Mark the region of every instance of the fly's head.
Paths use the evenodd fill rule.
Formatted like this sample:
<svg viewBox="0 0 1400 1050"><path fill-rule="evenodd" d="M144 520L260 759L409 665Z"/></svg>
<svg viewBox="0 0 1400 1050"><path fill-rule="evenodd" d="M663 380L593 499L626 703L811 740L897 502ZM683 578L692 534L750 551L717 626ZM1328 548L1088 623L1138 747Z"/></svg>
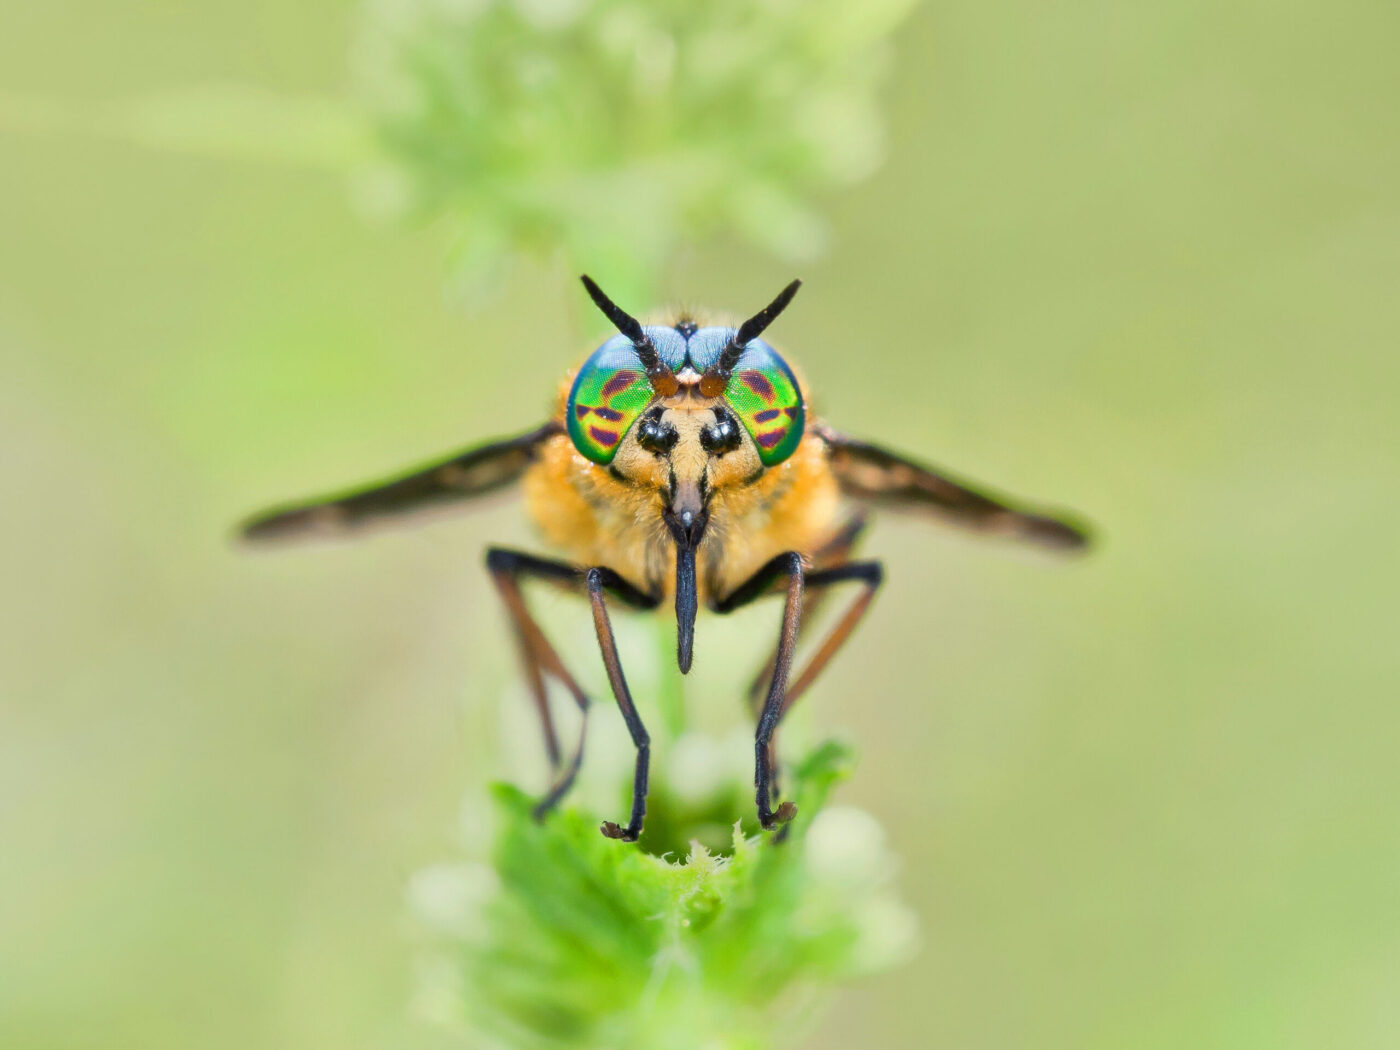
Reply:
<svg viewBox="0 0 1400 1050"><path fill-rule="evenodd" d="M700 326L685 317L672 325L641 325L614 305L588 278L583 279L591 295L622 333L601 345L579 370L566 405L568 431L578 451L622 481L657 493L658 508L678 546L695 548L704 533L711 497L726 489L750 484L792 455L801 440L806 417L802 394L791 368L760 335L796 292L798 281L791 284L769 306L739 327Z"/></svg>

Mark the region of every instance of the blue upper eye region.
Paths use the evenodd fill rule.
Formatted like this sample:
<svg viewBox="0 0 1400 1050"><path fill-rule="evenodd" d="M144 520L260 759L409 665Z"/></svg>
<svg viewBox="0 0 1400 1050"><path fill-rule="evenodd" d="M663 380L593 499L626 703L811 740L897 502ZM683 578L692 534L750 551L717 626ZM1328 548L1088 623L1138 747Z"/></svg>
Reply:
<svg viewBox="0 0 1400 1050"><path fill-rule="evenodd" d="M732 328L707 328L697 333L690 343L690 357L697 370L702 373L714 363L737 330ZM745 347L733 370L735 374L748 370L765 371L775 368L791 377L791 371L785 361L770 344L761 339L753 339Z"/></svg>
<svg viewBox="0 0 1400 1050"><path fill-rule="evenodd" d="M721 327L708 327L698 330L691 338L687 346L690 362L697 372L702 373L708 368L713 365L724 347L735 334L736 329Z"/></svg>
<svg viewBox="0 0 1400 1050"><path fill-rule="evenodd" d="M677 373L687 366L702 374L715 363L722 350L736 333L736 329L729 327L708 327L697 330L688 340L671 326L647 326L643 329L652 341L662 362ZM583 370L599 369L610 370L640 368L640 362L634 346L625 336L616 335L604 342L583 365ZM773 347L761 339L753 339L746 347L734 371L777 368L790 373L786 363Z"/></svg>
<svg viewBox="0 0 1400 1050"><path fill-rule="evenodd" d="M738 331L731 327L707 327L698 329L688 340L672 326L646 326L644 330L654 344L663 363L676 372L689 367L702 374L715 363L723 349ZM588 364L600 367L636 367L635 350L624 336L615 336L602 345ZM746 347L735 370L779 368L790 373L786 364L773 348L762 339L753 339Z"/></svg>
<svg viewBox="0 0 1400 1050"><path fill-rule="evenodd" d="M644 331L651 339L657 350L661 361L674 371L679 371L684 365L686 358L687 344L683 335L671 326L645 326Z"/></svg>
<svg viewBox="0 0 1400 1050"><path fill-rule="evenodd" d="M595 370L641 369L641 364L634 346L625 336L616 335L606 341L588 358L580 369L580 373Z"/></svg>

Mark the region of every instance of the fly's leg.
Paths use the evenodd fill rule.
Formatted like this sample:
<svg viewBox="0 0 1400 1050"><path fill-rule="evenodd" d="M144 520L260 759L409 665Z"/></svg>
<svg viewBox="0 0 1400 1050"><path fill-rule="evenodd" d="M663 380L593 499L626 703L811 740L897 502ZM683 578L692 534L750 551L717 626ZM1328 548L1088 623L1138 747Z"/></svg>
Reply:
<svg viewBox="0 0 1400 1050"><path fill-rule="evenodd" d="M770 829L796 816L796 806L787 800L774 810L771 806L774 766L772 739L784 708L784 696L800 627L804 584L804 569L801 556L795 552L787 552L774 558L726 598L716 603L715 611L726 613L749 603L765 593L772 584L786 577L786 595L773 673L766 696L758 716L755 738L755 770L756 804L761 827Z"/></svg>
<svg viewBox="0 0 1400 1050"><path fill-rule="evenodd" d="M520 584L522 578L544 579L566 584L576 581L579 575L573 566L495 547L487 551L487 565L513 623L524 669L541 723L546 752L550 762L552 780L547 792L535 806L534 813L538 820L551 810L570 788L581 765L590 700L568 671L526 606ZM558 739L548 702L544 678L545 672L559 681L572 697L581 714L579 737L568 764L562 765Z"/></svg>
<svg viewBox="0 0 1400 1050"><path fill-rule="evenodd" d="M883 580L883 566L876 560L850 563L805 575L804 620L817 601L829 595L831 586L848 581L859 581L863 586L796 677L785 689L780 720L814 682L849 637L868 610ZM778 795L776 758L771 747L769 763L774 772L773 794Z"/></svg>
<svg viewBox="0 0 1400 1050"><path fill-rule="evenodd" d="M853 632L870 607L876 593L883 582L883 565L877 561L859 561L835 567L806 575L807 590L824 589L845 581L858 581L864 586L829 632L797 678L786 690L782 710L784 715L813 683Z"/></svg>
<svg viewBox="0 0 1400 1050"><path fill-rule="evenodd" d="M550 788L534 808L535 817L541 818L560 801L573 784L582 762L590 700L568 671L526 606L521 588L521 580L530 578L546 580L576 591L585 580L584 572L568 564L494 546L487 551L487 567L513 623L526 675L541 722L545 745L553 776ZM582 716L577 743L567 763L563 765L557 737L547 699L544 678L546 674L560 682L571 695ZM639 608L653 608L658 600L638 591L610 569L593 569L587 575L599 574L601 584L626 603Z"/></svg>
<svg viewBox="0 0 1400 1050"><path fill-rule="evenodd" d="M723 613L745 605L766 593L782 577L788 578L781 633L773 665L773 675L759 716L755 742L756 798L760 821L766 829L790 819L797 812L792 802L785 802L771 810L776 766L773 743L776 727L792 704L810 687L863 618L883 580L883 568L878 561L853 562L805 574L800 557L791 551L772 560L724 600L716 604L716 611ZM864 587L823 641L791 686L787 684L800 627L804 593L810 591L823 592L826 588L845 581L860 581Z"/></svg>
<svg viewBox="0 0 1400 1050"><path fill-rule="evenodd" d="M833 538L811 555L810 563L818 570L830 565L844 565L868 524L868 516L862 511L856 511ZM771 679L776 658L776 652L754 676L747 691L748 701L752 714L757 718L765 686ZM808 594L804 598L804 612L800 637L805 636L806 628L811 624L829 592L813 587L811 573L807 581Z"/></svg>
<svg viewBox="0 0 1400 1050"><path fill-rule="evenodd" d="M633 842L639 837L644 819L649 773L649 735L636 710L621 665L603 593L608 584L607 576L612 575L610 570L594 568L587 573L586 582L598 642L610 684L636 750L631 814L625 828L612 821L603 822L600 829L606 837Z"/></svg>

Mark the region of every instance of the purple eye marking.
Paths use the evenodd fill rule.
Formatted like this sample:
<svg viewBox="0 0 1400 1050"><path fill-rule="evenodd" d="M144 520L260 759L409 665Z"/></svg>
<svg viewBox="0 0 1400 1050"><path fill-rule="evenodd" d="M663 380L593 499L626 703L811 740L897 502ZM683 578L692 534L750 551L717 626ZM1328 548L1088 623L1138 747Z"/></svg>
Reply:
<svg viewBox="0 0 1400 1050"><path fill-rule="evenodd" d="M765 423L777 418L782 412L778 409L775 408L771 409L766 409L758 412L753 415L754 422L761 423Z"/></svg>
<svg viewBox="0 0 1400 1050"><path fill-rule="evenodd" d="M596 407L577 404L574 409L576 417L581 420L591 413L608 422L620 422L624 417L623 413L606 406Z"/></svg>
<svg viewBox="0 0 1400 1050"><path fill-rule="evenodd" d="M790 406L783 409L783 412L790 418L795 418L798 412L798 408L795 406Z"/></svg>
<svg viewBox="0 0 1400 1050"><path fill-rule="evenodd" d="M771 402L776 395L772 385L765 376L755 371L746 371L739 374L741 381L766 402Z"/></svg>
<svg viewBox="0 0 1400 1050"><path fill-rule="evenodd" d="M627 389L639 378L639 373L627 370L621 370L607 380L602 387L600 392L602 397L606 400Z"/></svg>
<svg viewBox="0 0 1400 1050"><path fill-rule="evenodd" d="M771 449L779 443L785 435L785 431L779 430L764 433L757 435L755 439L760 446L765 449Z"/></svg>
<svg viewBox="0 0 1400 1050"><path fill-rule="evenodd" d="M590 426L588 432L593 439L603 446L610 447L616 444L619 440L619 434L596 426Z"/></svg>

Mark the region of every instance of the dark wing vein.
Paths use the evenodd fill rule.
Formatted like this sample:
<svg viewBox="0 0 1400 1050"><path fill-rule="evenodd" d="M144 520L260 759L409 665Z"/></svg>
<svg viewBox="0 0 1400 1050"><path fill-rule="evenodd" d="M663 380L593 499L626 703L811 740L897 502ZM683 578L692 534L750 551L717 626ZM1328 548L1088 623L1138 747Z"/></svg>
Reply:
<svg viewBox="0 0 1400 1050"><path fill-rule="evenodd" d="M260 541L316 536L335 536L390 519L439 508L446 504L490 493L516 481L537 456L539 444L562 431L561 425L553 421L527 434L481 446L400 477L346 494L271 509L250 519L240 528L243 538Z"/></svg>
<svg viewBox="0 0 1400 1050"><path fill-rule="evenodd" d="M874 445L855 440L820 424L815 430L828 446L830 466L843 492L854 499L894 509L930 511L953 524L976 531L1019 539L1062 550L1085 548L1089 538L1083 526L1057 517L1017 509L967 487L943 474Z"/></svg>

